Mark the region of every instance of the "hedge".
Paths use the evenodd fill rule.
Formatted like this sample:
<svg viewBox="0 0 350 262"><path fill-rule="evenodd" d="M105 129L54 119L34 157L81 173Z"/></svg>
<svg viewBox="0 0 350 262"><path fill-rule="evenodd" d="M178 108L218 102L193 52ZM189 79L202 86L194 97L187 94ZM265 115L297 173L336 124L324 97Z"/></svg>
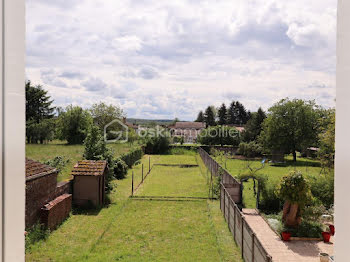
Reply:
<svg viewBox="0 0 350 262"><path fill-rule="evenodd" d="M142 158L143 154L143 152L142 148L135 148L129 151L129 152L124 154L120 156L120 160L121 159L126 163L129 168L131 168L134 163Z"/></svg>

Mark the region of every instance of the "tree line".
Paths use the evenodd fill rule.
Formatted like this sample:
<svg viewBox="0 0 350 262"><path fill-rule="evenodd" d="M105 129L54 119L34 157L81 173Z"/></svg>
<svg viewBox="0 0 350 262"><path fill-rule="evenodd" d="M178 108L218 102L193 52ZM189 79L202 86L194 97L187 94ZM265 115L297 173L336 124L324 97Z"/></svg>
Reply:
<svg viewBox="0 0 350 262"><path fill-rule="evenodd" d="M53 101L46 90L45 91L41 85L34 85L29 81L25 82L26 100L26 135L27 143L43 143L55 139L66 140L70 144L82 144L92 126L97 126L101 133L103 132L105 125L116 119L121 119L126 116L122 109L120 107L112 105L108 105L102 102L94 104L89 109L83 109L82 107L70 105L65 108L57 107L52 106ZM131 141L135 134L130 134L129 139Z"/></svg>
<svg viewBox="0 0 350 262"><path fill-rule="evenodd" d="M196 122L204 122L207 126L224 125L245 125L251 117L251 112L245 108L243 104L238 101L232 101L229 107L226 106L224 102L220 107L216 108L213 106L208 106L204 111L200 111L197 117Z"/></svg>

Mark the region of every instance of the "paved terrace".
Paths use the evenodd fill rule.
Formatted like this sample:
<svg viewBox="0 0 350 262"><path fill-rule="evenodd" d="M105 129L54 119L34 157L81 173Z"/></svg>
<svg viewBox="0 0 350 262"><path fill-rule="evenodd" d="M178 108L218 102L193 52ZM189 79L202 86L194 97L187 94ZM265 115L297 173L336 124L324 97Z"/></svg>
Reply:
<svg viewBox="0 0 350 262"><path fill-rule="evenodd" d="M325 243L322 241L295 241L285 242L280 239L276 234L269 226L263 218L253 209L243 209L243 211L246 221L255 233L267 252L271 255L274 262L320 262L319 253L323 252L328 254L333 255L333 238L331 238L330 243Z"/></svg>

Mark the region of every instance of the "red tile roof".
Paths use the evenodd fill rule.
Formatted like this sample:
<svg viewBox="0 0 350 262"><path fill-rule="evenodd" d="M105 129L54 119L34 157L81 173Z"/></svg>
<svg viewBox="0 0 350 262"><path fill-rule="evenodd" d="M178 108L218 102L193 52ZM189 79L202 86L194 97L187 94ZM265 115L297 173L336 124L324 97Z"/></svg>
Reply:
<svg viewBox="0 0 350 262"><path fill-rule="evenodd" d="M52 167L41 163L37 161L26 158L25 161L26 167L25 172L26 178L28 178L34 176L39 176L48 175L59 171L56 169Z"/></svg>
<svg viewBox="0 0 350 262"><path fill-rule="evenodd" d="M176 122L175 124L175 128L186 129L186 128L189 129L198 129L205 128L205 123L199 122Z"/></svg>
<svg viewBox="0 0 350 262"><path fill-rule="evenodd" d="M96 160L98 161L92 160L81 160L83 161L78 161L78 162L74 167L72 171L72 175L75 176L75 175L96 176L103 175L107 166L107 161L103 160Z"/></svg>

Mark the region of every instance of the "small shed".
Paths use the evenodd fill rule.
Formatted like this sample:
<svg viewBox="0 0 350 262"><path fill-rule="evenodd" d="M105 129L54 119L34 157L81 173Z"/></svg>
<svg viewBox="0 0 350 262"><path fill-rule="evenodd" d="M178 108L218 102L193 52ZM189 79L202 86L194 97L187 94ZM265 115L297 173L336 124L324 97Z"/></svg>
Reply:
<svg viewBox="0 0 350 262"><path fill-rule="evenodd" d="M107 161L103 160L84 160L78 162L74 167L72 172L73 178L73 203L78 206L93 206L97 207L103 205L105 200L105 182L108 169Z"/></svg>

